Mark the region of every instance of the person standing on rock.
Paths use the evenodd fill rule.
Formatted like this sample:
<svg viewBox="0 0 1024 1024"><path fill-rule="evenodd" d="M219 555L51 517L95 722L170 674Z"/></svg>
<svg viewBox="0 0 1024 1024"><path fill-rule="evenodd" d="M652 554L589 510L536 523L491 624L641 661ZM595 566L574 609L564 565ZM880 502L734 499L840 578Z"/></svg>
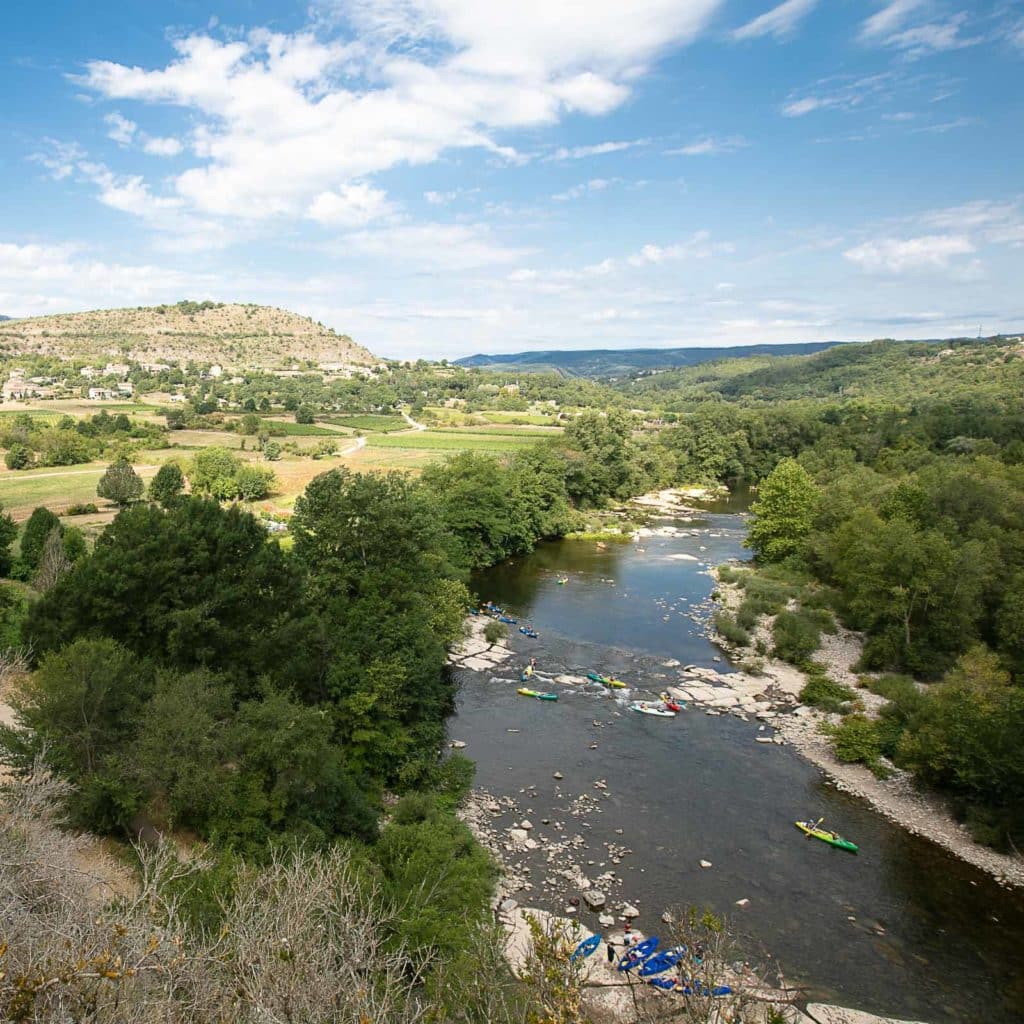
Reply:
<svg viewBox="0 0 1024 1024"><path fill-rule="evenodd" d="M613 964L615 960L616 956L615 948L613 942L609 939L607 942L607 959L609 964Z"/></svg>

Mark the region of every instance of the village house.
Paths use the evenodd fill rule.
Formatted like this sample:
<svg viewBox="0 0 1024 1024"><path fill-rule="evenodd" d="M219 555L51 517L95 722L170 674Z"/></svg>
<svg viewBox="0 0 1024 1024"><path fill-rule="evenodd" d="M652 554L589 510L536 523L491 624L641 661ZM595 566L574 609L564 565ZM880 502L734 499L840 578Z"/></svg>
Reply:
<svg viewBox="0 0 1024 1024"><path fill-rule="evenodd" d="M110 389L98 387L90 387L88 390L88 399L96 401L108 400L114 398L114 393Z"/></svg>
<svg viewBox="0 0 1024 1024"><path fill-rule="evenodd" d="M121 364L109 363L104 367L103 376L117 376L123 378L127 378L131 368L126 364Z"/></svg>

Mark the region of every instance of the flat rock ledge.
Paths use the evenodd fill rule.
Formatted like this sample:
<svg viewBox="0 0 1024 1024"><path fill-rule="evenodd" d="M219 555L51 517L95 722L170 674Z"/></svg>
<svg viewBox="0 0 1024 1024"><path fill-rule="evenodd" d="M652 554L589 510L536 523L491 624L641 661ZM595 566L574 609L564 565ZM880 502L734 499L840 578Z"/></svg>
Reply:
<svg viewBox="0 0 1024 1024"><path fill-rule="evenodd" d="M501 640L494 644L488 643L483 634L488 622L492 621L488 616L470 616L465 619L467 635L463 642L450 651L447 660L450 665L477 671L486 671L494 668L512 656L513 652L509 649L505 640Z"/></svg>

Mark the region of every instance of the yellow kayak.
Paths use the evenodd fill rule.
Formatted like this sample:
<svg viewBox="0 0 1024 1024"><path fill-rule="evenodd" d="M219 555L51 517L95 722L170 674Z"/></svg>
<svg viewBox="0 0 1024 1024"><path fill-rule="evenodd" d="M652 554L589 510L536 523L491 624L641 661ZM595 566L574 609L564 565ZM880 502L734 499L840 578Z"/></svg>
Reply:
<svg viewBox="0 0 1024 1024"><path fill-rule="evenodd" d="M810 821L804 822L798 821L793 824L806 835L820 840L841 849L854 853L858 852L857 845L829 830L820 828L818 824Z"/></svg>

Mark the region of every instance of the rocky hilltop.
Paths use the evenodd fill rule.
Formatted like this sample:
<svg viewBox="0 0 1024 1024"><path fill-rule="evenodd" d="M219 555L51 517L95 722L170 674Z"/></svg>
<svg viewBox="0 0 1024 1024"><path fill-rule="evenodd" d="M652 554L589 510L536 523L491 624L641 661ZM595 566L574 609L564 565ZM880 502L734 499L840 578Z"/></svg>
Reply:
<svg viewBox="0 0 1024 1024"><path fill-rule="evenodd" d="M183 301L178 304L60 314L0 322L0 352L11 355L32 353L89 360L124 357L140 362L178 363L185 360L241 368L284 369L311 364L327 370L349 366L370 366L380 362L368 350L308 317L270 306Z"/></svg>

